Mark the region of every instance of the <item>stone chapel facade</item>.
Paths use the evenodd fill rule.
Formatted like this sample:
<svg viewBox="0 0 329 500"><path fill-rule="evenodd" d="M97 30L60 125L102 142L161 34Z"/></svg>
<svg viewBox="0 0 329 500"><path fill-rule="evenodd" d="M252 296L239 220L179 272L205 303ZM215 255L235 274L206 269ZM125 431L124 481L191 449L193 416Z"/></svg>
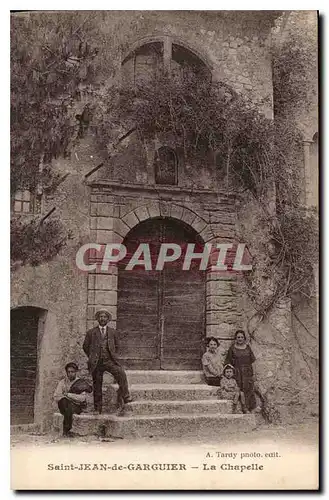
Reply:
<svg viewBox="0 0 329 500"><path fill-rule="evenodd" d="M144 147L132 134L121 152L93 174L89 174L101 161L92 136L85 137L73 151L70 158L54 162L57 172L69 174L54 195L42 198L41 211L46 214L53 206L72 234L67 246L53 261L34 268L26 266L15 271L12 277L12 376L17 383L13 393L12 424L47 424L51 420L53 391L67 361L75 360L86 370L86 361L82 348L85 332L94 325L94 312L103 306L111 312L114 326L119 332L119 355L126 368L137 370L199 370L206 337L214 335L220 340L222 353L227 351L236 328L245 328L248 317L241 295L238 275L222 276L210 271L189 272L183 276L168 272L144 274L126 272L122 267L106 272L83 273L77 268L75 259L78 249L85 243L125 243L128 247L135 241L169 241L211 243L235 242L239 213L237 196L226 192L223 175L216 166L207 164L197 173L168 145L155 142ZM248 94L253 101L263 103L263 111L267 117L273 118L272 98L273 94L270 51L271 29L279 13L270 11L248 12L124 12L114 11L100 16L98 28L108 35L109 50L113 52L115 78L136 80L162 61L173 73L183 71L184 62L198 64L216 80L229 84L235 91ZM282 344L282 339L264 327L270 344L254 343L256 358L256 378L266 386L279 364L292 385L298 376L294 371L293 349ZM282 305L274 312L275 322L283 335L291 335L291 313L288 305ZM21 203L30 203L27 194ZM33 212L32 204L25 212Z"/></svg>

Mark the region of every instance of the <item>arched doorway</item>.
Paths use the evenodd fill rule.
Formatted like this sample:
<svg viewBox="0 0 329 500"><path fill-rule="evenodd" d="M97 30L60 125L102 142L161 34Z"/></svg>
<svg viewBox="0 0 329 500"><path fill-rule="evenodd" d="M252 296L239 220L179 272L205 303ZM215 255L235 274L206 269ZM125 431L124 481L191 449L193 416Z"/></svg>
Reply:
<svg viewBox="0 0 329 500"><path fill-rule="evenodd" d="M188 243L195 243L195 252L201 252L203 243L197 233L183 222L168 218L154 218L141 223L130 231L123 242L127 248L127 257L120 262L118 280L118 305L117 312L118 348L119 357L126 368L145 369L163 369L178 370L199 369L205 329L205 271L199 271L200 260L193 260L190 270L183 270L182 265ZM182 246L182 257L174 262L165 264L162 271L154 270L161 243L175 243ZM132 270L125 270L127 263L140 243L149 243L151 252L152 270L147 272L143 266L137 266Z"/></svg>
<svg viewBox="0 0 329 500"><path fill-rule="evenodd" d="M45 315L45 310L34 307L19 307L11 311L11 415L11 424L25 424L34 422L34 404L37 373L38 349L38 338L40 326Z"/></svg>

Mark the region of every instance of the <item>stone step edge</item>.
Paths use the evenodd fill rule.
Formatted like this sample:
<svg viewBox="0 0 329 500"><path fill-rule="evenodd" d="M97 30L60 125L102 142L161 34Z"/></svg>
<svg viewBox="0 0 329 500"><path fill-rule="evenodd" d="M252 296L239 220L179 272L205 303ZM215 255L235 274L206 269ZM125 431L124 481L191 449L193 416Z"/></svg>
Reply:
<svg viewBox="0 0 329 500"><path fill-rule="evenodd" d="M75 415L75 418L81 420L88 420L103 421L105 420L118 422L131 421L166 420L179 420L177 419L186 420L192 420L217 419L224 420L222 419L238 420L242 418L247 419L255 418L255 414L245 414L239 413L235 414L231 413L226 414L216 413L201 414L199 413L193 415L185 413L179 413L175 415L130 415L118 416L114 414L104 414L99 415L87 414L83 414ZM60 418L61 414L56 411L55 416Z"/></svg>
<svg viewBox="0 0 329 500"><path fill-rule="evenodd" d="M157 383L148 383L146 384L130 384L130 390L151 390L155 389L176 390L187 390L189 389L205 391L204 390L214 391L220 388L216 386L211 386L203 383L195 384L179 384ZM116 384L109 384L114 390L119 386Z"/></svg>
<svg viewBox="0 0 329 500"><path fill-rule="evenodd" d="M133 401L127 404L127 408L134 406L140 405L151 404L155 406L159 405L164 405L169 404L173 406L177 406L181 404L187 405L204 404L209 405L207 404L224 403L231 402L231 400L223 399L203 399L205 400L199 399L201 400L141 400Z"/></svg>
<svg viewBox="0 0 329 500"><path fill-rule="evenodd" d="M132 375L136 375L136 374L140 375L145 374L150 375L148 374L157 375L175 375L173 376L180 375L203 375L203 371L201 370L125 370L127 375L131 374Z"/></svg>

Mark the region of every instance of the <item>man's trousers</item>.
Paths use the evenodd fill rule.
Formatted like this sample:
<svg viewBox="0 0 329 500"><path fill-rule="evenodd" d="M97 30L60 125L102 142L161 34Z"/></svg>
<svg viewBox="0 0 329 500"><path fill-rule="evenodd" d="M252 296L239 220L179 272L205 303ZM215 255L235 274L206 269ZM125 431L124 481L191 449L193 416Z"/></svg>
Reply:
<svg viewBox="0 0 329 500"><path fill-rule="evenodd" d="M79 405L68 399L64 397L58 401L58 407L60 412L63 416L64 417L63 424L63 434L65 435L71 430L72 426L73 418L73 414L80 414L82 411L82 407Z"/></svg>
<svg viewBox="0 0 329 500"><path fill-rule="evenodd" d="M94 406L95 410L101 412L102 410L102 393L103 375L105 371L111 373L119 386L118 397L124 400L129 397L128 383L125 371L121 366L110 359L100 360L92 374L93 382Z"/></svg>

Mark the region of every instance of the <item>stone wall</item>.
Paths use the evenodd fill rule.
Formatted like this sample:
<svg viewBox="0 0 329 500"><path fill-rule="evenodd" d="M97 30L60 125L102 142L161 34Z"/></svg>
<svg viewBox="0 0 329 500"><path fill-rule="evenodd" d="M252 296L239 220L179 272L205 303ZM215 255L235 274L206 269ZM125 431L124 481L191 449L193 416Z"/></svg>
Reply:
<svg viewBox="0 0 329 500"><path fill-rule="evenodd" d="M282 299L276 303L265 318L261 319L247 293L248 286L242 276L236 283L238 306L241 312L243 329L251 334L251 345L256 357L255 367L255 376L256 382L262 393L267 395L268 399L278 409L283 421L297 422L318 414L319 382L318 365L319 361L318 306L318 298L316 294L308 300L302 297L294 297L293 301L288 298ZM249 249L254 258L256 269L255 282L261 291L261 299L265 298L267 293L271 295L271 277L265 272L267 253L268 235L261 223L262 211L261 206L253 200L245 196L237 203L237 233L240 237L245 239Z"/></svg>
<svg viewBox="0 0 329 500"><path fill-rule="evenodd" d="M117 77L120 73L121 63L131 51L145 43L169 36L173 41L190 49L205 62L211 70L215 80L223 81L233 86L236 91L249 94L253 101L263 101L264 111L272 117L272 79L269 50L270 36L270 29L279 13L274 11L217 11L208 12L186 11L113 11L99 13L97 20L97 27L103 42L102 50L111 65L111 70ZM106 80L106 70L103 69L100 79Z"/></svg>
<svg viewBox="0 0 329 500"><path fill-rule="evenodd" d="M159 215L172 217L183 221L195 228L205 242L235 241L235 198L226 195L224 181L211 167L196 171L187 165L180 165L178 186L168 188L155 186L152 177L151 161L144 161L143 152L129 150L127 155L108 163L86 182L85 175L103 161L92 136L88 136L73 148L70 159L58 159L52 166L59 174L69 174L53 196L44 196L41 214L46 214L51 208L57 207L53 217L59 217L72 234L65 249L53 261L34 268L27 266L17 269L12 276L12 307L33 306L41 308L46 312L44 330L38 346L39 370L36 391L36 421L49 424L53 406L52 397L55 386L66 362L76 360L84 370L87 362L81 348L86 328L92 325L95 307L105 305L113 312L114 324L116 317L117 278L115 273L89 275L78 270L75 263L76 252L85 242L121 242L130 229L140 221ZM103 49L112 65L98 75L101 84L114 77L120 79L121 62L129 52L151 38L171 37L176 43L182 43L202 59L212 71L213 78L228 83L238 92L242 92L256 102L263 101L263 111L272 117L272 88L268 36L274 13L235 12L223 11L215 13L198 12L152 11L112 11L97 13L96 20L100 34L104 41ZM208 272L206 289L207 335L215 335L222 339L221 350L227 350L236 327L244 324L243 311L239 306L236 277L222 277Z"/></svg>

